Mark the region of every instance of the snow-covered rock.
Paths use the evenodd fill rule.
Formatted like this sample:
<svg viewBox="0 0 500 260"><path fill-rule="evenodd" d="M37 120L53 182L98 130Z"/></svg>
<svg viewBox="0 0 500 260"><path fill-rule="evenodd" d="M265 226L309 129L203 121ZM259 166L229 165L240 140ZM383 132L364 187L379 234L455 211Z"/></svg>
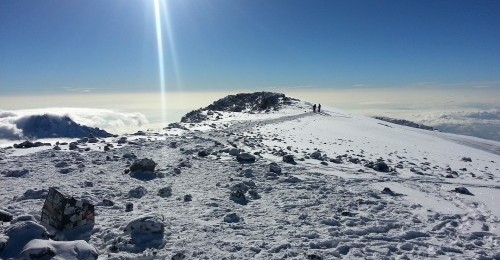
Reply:
<svg viewBox="0 0 500 260"><path fill-rule="evenodd" d="M34 239L27 243L24 247L21 253L22 259L64 259L73 260L88 259L90 260L98 258L98 252L94 247L83 240L69 241L59 241L36 239Z"/></svg>

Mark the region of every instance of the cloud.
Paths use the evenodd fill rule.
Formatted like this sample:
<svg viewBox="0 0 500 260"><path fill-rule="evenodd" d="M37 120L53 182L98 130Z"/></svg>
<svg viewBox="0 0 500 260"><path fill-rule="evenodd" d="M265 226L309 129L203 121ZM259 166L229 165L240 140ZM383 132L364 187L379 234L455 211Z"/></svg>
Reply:
<svg viewBox="0 0 500 260"><path fill-rule="evenodd" d="M32 109L8 111L4 111L0 110L0 139L18 139L23 137L22 131L16 127L16 123L21 119L34 115L50 115L58 117L67 116L77 123L83 125L91 127L97 127L105 130L111 133L119 134L136 130L137 129L149 123L147 119L142 113L125 113L104 109L78 108L47 108L45 109Z"/></svg>

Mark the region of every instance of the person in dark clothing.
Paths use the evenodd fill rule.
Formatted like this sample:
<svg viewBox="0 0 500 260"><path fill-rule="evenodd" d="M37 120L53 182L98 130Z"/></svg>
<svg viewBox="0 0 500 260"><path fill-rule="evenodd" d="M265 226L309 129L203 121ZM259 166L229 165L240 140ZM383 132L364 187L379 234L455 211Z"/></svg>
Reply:
<svg viewBox="0 0 500 260"><path fill-rule="evenodd" d="M319 104L318 107L318 114L321 110L321 104Z"/></svg>
<svg viewBox="0 0 500 260"><path fill-rule="evenodd" d="M313 112L316 112L316 104L314 104L313 107Z"/></svg>

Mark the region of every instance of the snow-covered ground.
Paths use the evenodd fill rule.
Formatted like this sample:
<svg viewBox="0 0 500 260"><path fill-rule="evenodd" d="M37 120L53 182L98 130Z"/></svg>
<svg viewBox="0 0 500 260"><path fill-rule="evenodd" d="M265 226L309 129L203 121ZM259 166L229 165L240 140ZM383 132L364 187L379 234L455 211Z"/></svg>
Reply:
<svg viewBox="0 0 500 260"><path fill-rule="evenodd" d="M324 105L321 113L312 113L309 103L299 102L270 113L209 112L209 121L194 124L182 123L184 130L176 128L122 137L99 139L98 143L79 142L76 149L68 151L68 145L59 145L61 150L44 147L26 149L0 149L0 209L11 213L16 220L0 225L0 258L14 258L28 255L44 251L40 248L53 247L52 253L66 259L93 255L95 249L101 259L184 259L326 259L343 258L386 259L444 258L500 259L500 214L498 200L500 196L500 143L493 141L410 128L347 113ZM39 225L41 209L50 186L78 198L82 198L96 205L95 225L86 232L56 232L47 226L49 235L34 234L27 239L15 240L14 230L24 221ZM136 158L150 158L157 162L155 179L135 178L126 172ZM238 163L236 154L244 152L256 155L255 163ZM282 158L292 154L296 164L285 163ZM473 196L454 191L460 187L466 188ZM125 211L127 203L133 203L133 211ZM76 241L70 243L52 240Z"/></svg>

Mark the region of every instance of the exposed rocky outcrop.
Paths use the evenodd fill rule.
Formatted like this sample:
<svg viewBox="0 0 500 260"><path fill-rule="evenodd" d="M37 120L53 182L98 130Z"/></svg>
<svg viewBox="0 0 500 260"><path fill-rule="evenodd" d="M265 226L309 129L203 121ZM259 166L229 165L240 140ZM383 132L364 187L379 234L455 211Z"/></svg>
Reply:
<svg viewBox="0 0 500 260"><path fill-rule="evenodd" d="M289 105L298 100L286 96L282 93L264 92L255 92L253 93L242 93L234 95L230 95L216 101L207 107L194 110L186 114L180 121L184 123L196 123L201 122L207 119L207 113L202 113L205 111L217 111L240 112L246 111L261 112L268 112L272 110L278 110L285 105Z"/></svg>

